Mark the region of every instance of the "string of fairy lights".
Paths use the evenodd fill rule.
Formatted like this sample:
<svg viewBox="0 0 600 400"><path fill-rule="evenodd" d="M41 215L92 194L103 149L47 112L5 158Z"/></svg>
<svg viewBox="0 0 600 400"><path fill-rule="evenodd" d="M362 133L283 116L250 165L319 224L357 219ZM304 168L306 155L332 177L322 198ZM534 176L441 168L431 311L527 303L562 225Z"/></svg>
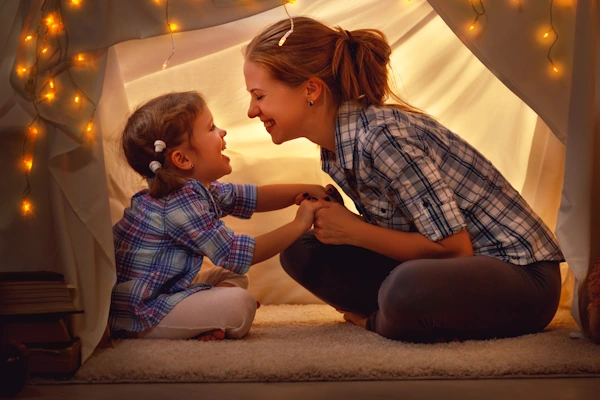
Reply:
<svg viewBox="0 0 600 400"><path fill-rule="evenodd" d="M68 45L68 33L63 22L62 6L60 1L52 2L45 0L40 8L39 19L35 30L28 32L24 30L22 39L29 57L32 61L29 66L21 64L16 67L17 76L21 78L27 78L24 84L24 90L27 98L35 109L35 115L25 131L22 146L22 163L25 173L25 187L22 193L21 211L25 215L30 214L33 208L29 198L31 190L29 177L34 165L33 157L36 139L41 132L46 121L42 116L40 108L48 105L56 100L58 95L58 80L63 74L74 90L71 101L76 105L80 105L86 100L92 108L91 115L85 128L81 138L91 137L96 106L95 102L91 99L77 83L71 72L71 68L85 66L86 58L85 54L78 54L71 58L67 55ZM67 2L74 11L78 10L83 0L71 0Z"/></svg>
<svg viewBox="0 0 600 400"><path fill-rule="evenodd" d="M547 57L549 61L551 69L554 73L558 73L559 69L552 57L552 51L559 39L559 35L554 25L554 0L550 0L549 5L549 14L550 28L543 32L542 39L548 39L553 37L554 39L548 48ZM468 30L472 32L474 31L481 17L487 14L487 12L484 6L483 0L468 0L469 4L475 13L475 18L469 26ZM522 0L512 0L512 3L516 3L520 11L522 10L523 6Z"/></svg>
<svg viewBox="0 0 600 400"><path fill-rule="evenodd" d="M85 67L88 55L78 54L71 58L67 55L68 33L63 21L61 1L44 0L39 13L39 21L35 30L21 33L24 45L34 52L33 61L29 66L22 64L16 66L16 74L21 78L27 78L24 84L25 92L35 111L35 115L25 131L22 148L22 162L25 179L25 188L22 193L21 211L23 215L32 214L33 207L30 199L31 187L29 178L34 164L33 157L36 139L47 122L40 111L40 104L51 104L59 95L59 87L57 79L63 74L73 91L71 97L73 104L81 106L85 101L91 109L89 117L81 135L82 141L92 139L96 109L95 103L75 80L71 71L71 67ZM178 25L172 21L169 11L170 0L150 0L159 5L164 4L164 11L166 30L170 34L171 52L162 65L162 69L166 69L174 55L176 50L174 32L178 30ZM552 51L559 39L559 35L554 24L553 8L555 0L550 0L550 28L543 33L543 39L554 38L548 49L547 57L554 72L560 72L552 56ZM467 0L475 13L475 17L467 30L474 31L481 18L488 15L482 0ZM288 37L294 32L294 22L287 8L287 4L295 4L297 0L281 0L290 22L290 28L279 41L279 46L283 46ZM85 0L64 0L75 12L81 7ZM522 0L511 0L522 9ZM66 88L62 87L60 92L66 92ZM30 46L34 41L36 46Z"/></svg>

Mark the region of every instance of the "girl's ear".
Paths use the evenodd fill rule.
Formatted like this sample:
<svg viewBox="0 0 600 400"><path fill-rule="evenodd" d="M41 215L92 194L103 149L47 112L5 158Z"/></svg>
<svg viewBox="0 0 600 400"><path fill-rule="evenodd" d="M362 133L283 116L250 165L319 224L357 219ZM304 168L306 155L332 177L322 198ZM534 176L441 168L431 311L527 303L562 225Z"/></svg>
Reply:
<svg viewBox="0 0 600 400"><path fill-rule="evenodd" d="M315 77L310 77L305 83L305 94L307 101L311 101L316 102L320 98L322 94L324 89L324 85L323 81Z"/></svg>
<svg viewBox="0 0 600 400"><path fill-rule="evenodd" d="M178 168L182 170L189 170L193 168L193 165L191 161L183 151L179 149L175 149L171 154L170 158L173 165Z"/></svg>

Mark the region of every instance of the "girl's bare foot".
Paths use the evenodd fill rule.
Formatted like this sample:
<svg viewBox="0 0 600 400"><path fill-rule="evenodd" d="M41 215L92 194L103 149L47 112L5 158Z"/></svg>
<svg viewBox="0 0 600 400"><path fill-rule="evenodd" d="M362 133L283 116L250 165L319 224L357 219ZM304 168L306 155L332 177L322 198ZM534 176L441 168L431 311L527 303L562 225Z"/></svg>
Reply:
<svg viewBox="0 0 600 400"><path fill-rule="evenodd" d="M225 334L222 330L218 329L208 331L200 334L193 338L200 341L209 341L222 340L225 338Z"/></svg>
<svg viewBox="0 0 600 400"><path fill-rule="evenodd" d="M363 328L366 328L366 325L367 317L354 313L350 312L345 312L343 316L346 321Z"/></svg>

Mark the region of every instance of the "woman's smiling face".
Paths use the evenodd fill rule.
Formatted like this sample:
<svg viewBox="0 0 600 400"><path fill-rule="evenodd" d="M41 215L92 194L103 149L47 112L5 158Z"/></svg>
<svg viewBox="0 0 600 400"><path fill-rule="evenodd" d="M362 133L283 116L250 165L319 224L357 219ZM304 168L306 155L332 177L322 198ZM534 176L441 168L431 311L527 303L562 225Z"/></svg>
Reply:
<svg viewBox="0 0 600 400"><path fill-rule="evenodd" d="M267 132L271 135L273 143L278 144L305 136L303 124L309 108L304 93L304 84L297 88L293 88L273 78L266 69L256 62L246 60L244 66L244 73L247 90L252 94L248 114L249 118L259 118L263 123Z"/></svg>

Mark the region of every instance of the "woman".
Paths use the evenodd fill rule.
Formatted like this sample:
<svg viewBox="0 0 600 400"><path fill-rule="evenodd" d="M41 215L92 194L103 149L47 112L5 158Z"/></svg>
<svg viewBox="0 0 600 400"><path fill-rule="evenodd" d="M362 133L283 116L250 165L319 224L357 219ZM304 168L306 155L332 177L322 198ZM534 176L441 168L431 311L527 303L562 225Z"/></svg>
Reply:
<svg viewBox="0 0 600 400"><path fill-rule="evenodd" d="M294 29L282 46L278 43L291 27L287 19L267 28L252 40L245 50L244 72L247 87L252 97L247 116L261 119L276 145L302 136L321 146L322 167L354 202L361 216L351 213L338 202L330 201L316 213L314 232L309 232L281 254L281 265L291 277L322 300L342 311L346 320L391 339L425 342L453 339L480 339L514 336L541 331L550 321L557 310L560 293L559 263L564 260L554 235L490 162L471 146L431 117L403 102L392 93L388 81L388 67L391 50L383 33L370 29L348 31L338 28L332 29L310 18L294 18Z"/></svg>

